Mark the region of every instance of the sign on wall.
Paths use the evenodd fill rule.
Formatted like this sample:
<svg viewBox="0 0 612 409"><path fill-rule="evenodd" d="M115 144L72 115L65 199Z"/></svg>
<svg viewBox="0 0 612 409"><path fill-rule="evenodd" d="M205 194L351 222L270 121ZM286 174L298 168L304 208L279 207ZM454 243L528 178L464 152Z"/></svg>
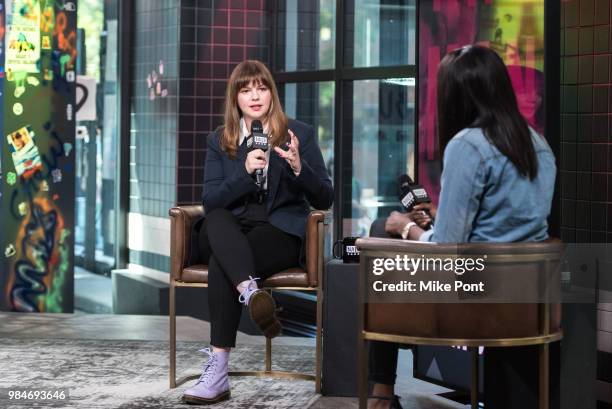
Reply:
<svg viewBox="0 0 612 409"><path fill-rule="evenodd" d="M17 72L35 73L39 72L38 64L41 54L41 45L40 24L41 20L40 5L38 0L12 0L12 8L15 12L10 14L6 26L7 36L6 59L6 73Z"/></svg>

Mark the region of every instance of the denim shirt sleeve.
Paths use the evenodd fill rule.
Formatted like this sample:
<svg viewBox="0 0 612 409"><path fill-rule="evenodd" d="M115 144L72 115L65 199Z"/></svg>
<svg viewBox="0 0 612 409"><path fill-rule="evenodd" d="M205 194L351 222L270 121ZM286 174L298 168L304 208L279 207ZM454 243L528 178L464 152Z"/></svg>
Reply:
<svg viewBox="0 0 612 409"><path fill-rule="evenodd" d="M478 211L480 201L484 188L484 163L481 154L475 146L460 138L453 138L446 147L444 154L444 166L441 179L441 189L437 214L434 228L421 235L420 240L442 243L459 243L468 242L473 228L473 222Z"/></svg>

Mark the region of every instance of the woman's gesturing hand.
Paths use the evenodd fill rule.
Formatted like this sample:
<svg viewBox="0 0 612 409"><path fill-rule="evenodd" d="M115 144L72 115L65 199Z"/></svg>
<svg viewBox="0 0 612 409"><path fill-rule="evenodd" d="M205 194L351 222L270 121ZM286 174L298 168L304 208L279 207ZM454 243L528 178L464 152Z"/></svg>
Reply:
<svg viewBox="0 0 612 409"><path fill-rule="evenodd" d="M288 150L286 151L278 147L274 148L275 152L282 158L286 160L289 165L296 176L301 172L301 162L299 152L299 140L291 130L288 130L290 137L290 141L291 142L287 143Z"/></svg>
<svg viewBox="0 0 612 409"><path fill-rule="evenodd" d="M252 174L258 169L264 169L267 163L265 154L263 150L259 149L251 150L247 155L245 162L245 167L248 174Z"/></svg>

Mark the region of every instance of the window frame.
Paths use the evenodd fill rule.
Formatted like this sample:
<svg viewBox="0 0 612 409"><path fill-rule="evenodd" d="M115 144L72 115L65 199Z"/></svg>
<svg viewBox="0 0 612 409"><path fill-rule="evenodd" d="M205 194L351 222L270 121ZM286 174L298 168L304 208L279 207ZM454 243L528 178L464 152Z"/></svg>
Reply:
<svg viewBox="0 0 612 409"><path fill-rule="evenodd" d="M419 89L418 85L419 41L419 0L415 2L416 9L415 14L415 64L389 66L355 67L344 65L345 49L345 34L346 19L353 16L352 10L347 10L345 2L341 0L336 0L335 45L335 64L333 69L297 71L276 71L275 53L271 53L270 65L273 69L272 73L278 86L290 83L333 81L335 86L334 101L334 172L333 176L334 192L333 217L333 241L337 240L343 236L343 203L346 197L351 197L351 192L347 189L341 176L348 171L352 172L352 139L345 136L343 127L344 119L344 87L345 83L357 80L378 80L411 77L415 79L415 114L414 119L415 151L418 152ZM275 0L273 6L272 49L278 47L277 34L277 19L280 0ZM418 155L415 155L415 180L418 180Z"/></svg>

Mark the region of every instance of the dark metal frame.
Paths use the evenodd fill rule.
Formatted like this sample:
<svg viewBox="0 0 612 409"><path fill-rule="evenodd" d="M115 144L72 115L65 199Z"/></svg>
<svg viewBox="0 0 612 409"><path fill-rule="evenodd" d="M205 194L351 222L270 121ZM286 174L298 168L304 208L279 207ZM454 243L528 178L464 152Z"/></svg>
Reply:
<svg viewBox="0 0 612 409"><path fill-rule="evenodd" d="M127 215L129 211L129 176L130 119L131 77L130 65L131 60L130 49L133 37L133 0L121 0L119 4L119 28L118 73L119 77L117 97L118 111L118 136L116 156L116 177L115 206L115 244L114 248L115 260L115 269L125 268L129 260L129 256L127 244Z"/></svg>
<svg viewBox="0 0 612 409"><path fill-rule="evenodd" d="M544 72L544 89L545 135L556 158L560 161L561 148L560 105L561 101L560 88L561 80L558 65L560 61L560 35L561 1L544 0ZM558 171L551 212L549 219L549 229L552 236L561 237L561 200L560 189L561 183Z"/></svg>
<svg viewBox="0 0 612 409"><path fill-rule="evenodd" d="M335 240L343 236L342 227L342 206L345 194L342 187L342 175L347 167L352 171L352 162L347 145L353 142L345 139L343 125L344 95L343 84L348 81L365 80L375 80L391 78L413 77L418 81L418 62L419 0L416 1L415 21L416 25L416 60L414 65L385 66L375 67L349 67L344 65L345 48L344 43L344 33L346 13L344 0L338 0L336 6L335 69L285 72L283 71L275 71L276 64L274 52L271 53L271 66L274 70L273 75L277 84L333 81L335 86L334 105L334 171L333 180L335 188L335 193L333 209L333 236ZM277 47L277 30L278 0L274 4L273 11L272 38L271 51ZM415 130L415 149L418 149L418 85L415 94L415 121L413 125ZM418 172L418 155L415 155L415 172Z"/></svg>

